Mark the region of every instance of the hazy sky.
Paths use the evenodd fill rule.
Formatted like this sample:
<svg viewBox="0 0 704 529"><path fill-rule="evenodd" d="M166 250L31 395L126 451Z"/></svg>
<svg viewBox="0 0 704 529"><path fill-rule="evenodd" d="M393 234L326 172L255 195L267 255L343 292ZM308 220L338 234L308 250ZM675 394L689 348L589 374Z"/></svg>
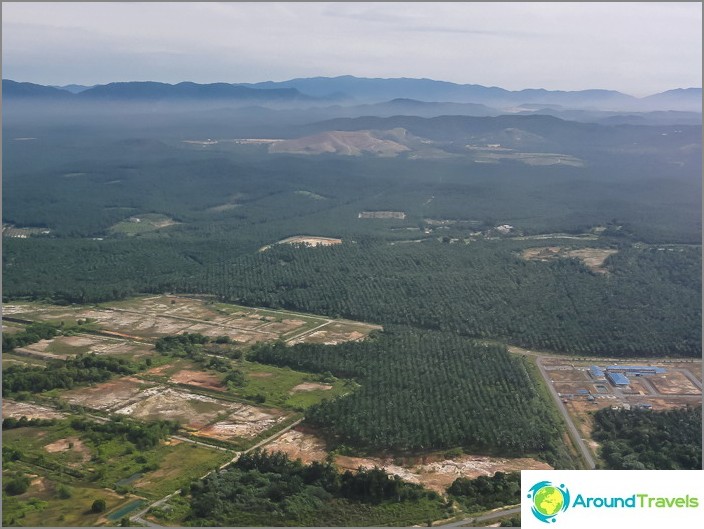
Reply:
<svg viewBox="0 0 704 529"><path fill-rule="evenodd" d="M702 3L693 3L354 3L199 3L148 3L142 2L98 3L59 3L2 2L2 78L46 84L90 84L135 80L215 82L252 82L316 76L419 77L516 89L529 88L565 89L609 88L640 96L675 88L702 86Z"/></svg>

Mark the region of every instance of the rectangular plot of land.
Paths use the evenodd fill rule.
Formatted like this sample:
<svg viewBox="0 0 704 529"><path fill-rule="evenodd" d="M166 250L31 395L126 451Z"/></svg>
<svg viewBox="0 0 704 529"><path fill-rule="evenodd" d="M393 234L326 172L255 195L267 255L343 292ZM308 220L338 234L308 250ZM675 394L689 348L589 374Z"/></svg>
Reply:
<svg viewBox="0 0 704 529"><path fill-rule="evenodd" d="M286 334L299 329L305 325L306 325L306 322L302 320L285 319L280 322L274 322L266 324L258 330L272 332L278 334Z"/></svg>
<svg viewBox="0 0 704 529"><path fill-rule="evenodd" d="M335 345L339 343L350 341L358 341L364 339L372 330L381 329L381 327L372 325L354 324L343 322L331 322L314 331L295 338L289 342L291 345L299 343L320 343L328 345Z"/></svg>
<svg viewBox="0 0 704 529"><path fill-rule="evenodd" d="M400 219L402 220L406 218L405 212L399 211L363 211L358 214L358 218L363 219Z"/></svg>
<svg viewBox="0 0 704 529"><path fill-rule="evenodd" d="M149 386L139 379L129 377L124 377L86 388L71 390L66 392L61 395L62 400L90 408L105 411L110 411L128 404L140 398L142 391Z"/></svg>
<svg viewBox="0 0 704 529"><path fill-rule="evenodd" d="M18 419L24 416L28 419L58 419L64 417L65 415L50 408L34 404L3 399L2 406L2 417L6 418L10 417Z"/></svg>
<svg viewBox="0 0 704 529"><path fill-rule="evenodd" d="M139 399L125 407L118 409L116 413L144 420L175 420L187 428L194 429L199 429L214 421L220 416L231 413L239 408L241 404L224 401L205 396L164 387L154 387L146 390L141 394Z"/></svg>
<svg viewBox="0 0 704 529"><path fill-rule="evenodd" d="M241 404L240 407L224 420L219 421L204 428L197 432L197 435L226 441L237 438L253 438L272 427L286 418L285 414L268 409L259 408L254 406Z"/></svg>
<svg viewBox="0 0 704 529"><path fill-rule="evenodd" d="M670 371L666 374L660 375L651 375L646 378L656 389L660 393L664 395L700 395L701 391L683 374L677 371Z"/></svg>

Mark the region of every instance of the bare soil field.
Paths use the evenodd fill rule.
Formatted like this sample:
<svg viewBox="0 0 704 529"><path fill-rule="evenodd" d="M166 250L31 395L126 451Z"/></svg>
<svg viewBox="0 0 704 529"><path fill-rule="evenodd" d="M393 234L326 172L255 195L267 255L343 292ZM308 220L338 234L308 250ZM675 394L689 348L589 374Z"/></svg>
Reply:
<svg viewBox="0 0 704 529"><path fill-rule="evenodd" d="M50 230L45 228L41 228L29 227L21 228L13 226L7 225L3 225L2 232L3 237L14 238L20 238L25 239L31 236L36 235L42 235L49 234Z"/></svg>
<svg viewBox="0 0 704 529"><path fill-rule="evenodd" d="M262 341L272 341L287 335L293 335L306 327L313 328L329 322L328 318L312 315L302 315L285 311L252 308L214 302L209 300L175 295L159 295L114 302L93 307L79 307L71 308L33 303L6 304L3 312L34 320L52 321L88 319L99 325L103 333L111 336L73 337L81 340L82 345L70 341L60 344L66 349L86 347L97 353L142 355L151 352L148 344L141 343L163 336L191 332L196 332L212 337L225 335L240 344L251 344ZM324 343L338 343L342 341L363 339L372 329L380 329L380 326L344 320L338 320L329 325L324 332L312 336L309 340ZM48 349L50 344L35 344L35 351L40 352L38 348Z"/></svg>
<svg viewBox="0 0 704 529"><path fill-rule="evenodd" d="M408 461L401 465L394 464L393 459L371 458L359 458L343 456L336 457L335 462L341 469L356 470L360 467L369 468L376 466L383 468L389 473L397 475L406 481L420 484L441 494L459 477L472 479L482 475L491 476L498 471L507 472L525 470L553 469L549 464L530 458L496 458L484 456L463 455L455 459L446 459L440 454L427 456L424 462L418 462Z"/></svg>
<svg viewBox="0 0 704 529"><path fill-rule="evenodd" d="M363 211L358 214L358 219L398 219L402 220L406 218L406 213L401 211Z"/></svg>
<svg viewBox="0 0 704 529"><path fill-rule="evenodd" d="M49 408L38 405L25 402L19 402L7 399L3 399L2 404L2 417L6 418L10 417L19 419L23 416L27 417L27 419L59 419L65 417L64 414Z"/></svg>
<svg viewBox="0 0 704 529"><path fill-rule="evenodd" d="M347 322L333 321L312 332L298 336L288 342L292 345L299 343L320 343L328 345L335 345L342 342L363 340L372 330L381 329L380 326Z"/></svg>
<svg viewBox="0 0 704 529"><path fill-rule="evenodd" d="M548 371L550 378L556 382L571 382L580 383L591 382L593 381L585 371L576 369L570 369L568 370L550 370Z"/></svg>
<svg viewBox="0 0 704 529"><path fill-rule="evenodd" d="M397 475L406 481L421 484L441 494L445 494L445 489L458 477L474 478L483 475L492 475L498 471L506 472L533 469L551 469L551 465L529 458L497 458L482 456L465 455L452 459L447 459L440 453L433 453L422 456L396 457L369 457L365 458L337 455L334 460L335 465L341 470L357 471L360 467L367 468L379 467L384 469L389 473ZM266 451L283 451L293 459L299 458L305 463L324 460L327 456L326 445L323 439L315 435L311 429L296 427L265 446Z"/></svg>
<svg viewBox="0 0 704 529"><path fill-rule="evenodd" d="M629 383L630 389L623 391L626 393L637 395L643 395L643 396L651 394L650 388L643 381L636 377L629 377L630 385Z"/></svg>
<svg viewBox="0 0 704 529"><path fill-rule="evenodd" d="M272 427L286 418L284 413L249 405L239 404L233 404L239 407L226 418L197 431L195 435L211 438L228 441L234 438L253 438Z"/></svg>
<svg viewBox="0 0 704 529"><path fill-rule="evenodd" d="M270 245L267 245L259 249L260 252L270 249L273 245L280 244L301 244L312 247L321 246L330 246L340 244L342 243L342 239L325 237L300 235L302 236L293 236L276 242Z"/></svg>
<svg viewBox="0 0 704 529"><path fill-rule="evenodd" d="M145 420L175 420L188 429L195 430L201 429L221 416L227 414L241 405L204 396L161 386L156 386L142 391L132 402L115 410L115 413Z"/></svg>
<svg viewBox="0 0 704 529"><path fill-rule="evenodd" d="M81 440L77 437L69 437L67 438L61 439L49 444L45 445L44 449L49 453L66 452L70 451L76 454L80 457L80 461L84 463L89 461L91 458L91 454L89 448L85 446Z"/></svg>
<svg viewBox="0 0 704 529"><path fill-rule="evenodd" d="M604 248L587 248L573 249L557 246L529 248L523 250L520 255L524 260L547 261L560 258L578 258L591 270L597 273L605 274L609 271L602 267L606 259L611 255L617 253L617 250Z"/></svg>
<svg viewBox="0 0 704 529"><path fill-rule="evenodd" d="M656 388L658 392L664 395L701 395L701 390L694 385L685 375L680 372L670 370L665 374L648 376L647 379Z"/></svg>
<svg viewBox="0 0 704 529"><path fill-rule="evenodd" d="M286 453L291 460L301 459L304 464L309 464L315 461L324 461L328 454L325 441L321 438L316 436L312 430L301 426L297 426L282 435L270 443L265 446L266 450L273 452L280 451Z"/></svg>
<svg viewBox="0 0 704 529"><path fill-rule="evenodd" d="M61 395L62 400L90 408L105 411L112 411L125 406L130 403L141 399L143 390L149 385L141 380L129 376L120 378L85 388L76 389L65 392Z"/></svg>
<svg viewBox="0 0 704 529"><path fill-rule="evenodd" d="M329 131L296 139L279 141L269 146L269 153L283 153L315 155L329 153L351 156L358 156L365 153L383 157L393 157L410 150L407 146L392 140L383 138L383 131L360 130L362 131Z"/></svg>
<svg viewBox="0 0 704 529"><path fill-rule="evenodd" d="M184 369L177 372L170 377L170 381L179 384L186 384L199 387L221 391L225 391L225 387L216 375L202 371L197 371Z"/></svg>

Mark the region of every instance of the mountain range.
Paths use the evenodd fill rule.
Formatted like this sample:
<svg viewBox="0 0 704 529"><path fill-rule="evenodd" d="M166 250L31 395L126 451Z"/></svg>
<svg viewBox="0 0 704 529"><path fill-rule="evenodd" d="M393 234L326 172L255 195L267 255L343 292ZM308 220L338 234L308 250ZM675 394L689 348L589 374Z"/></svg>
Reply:
<svg viewBox="0 0 704 529"><path fill-rule="evenodd" d="M322 77L294 79L288 81L234 84L222 83L202 84L187 82L172 84L153 82L123 82L87 87L80 85L57 87L3 80L3 98L7 100L38 99L82 102L87 101L110 102L218 102L233 103L323 106L337 104L345 107L381 104L396 106L401 113L416 111L428 116L428 105L445 104L445 109L433 108L429 114L437 115L438 111L468 115L488 115L525 110L529 106L540 109L563 110L615 111L620 112L674 111L701 112L702 94L701 88L680 88L640 98L610 90L553 91L542 89L530 89L511 91L501 88L423 79L398 78L392 79L377 79L343 76L334 78ZM459 107L455 105L473 105L473 107Z"/></svg>

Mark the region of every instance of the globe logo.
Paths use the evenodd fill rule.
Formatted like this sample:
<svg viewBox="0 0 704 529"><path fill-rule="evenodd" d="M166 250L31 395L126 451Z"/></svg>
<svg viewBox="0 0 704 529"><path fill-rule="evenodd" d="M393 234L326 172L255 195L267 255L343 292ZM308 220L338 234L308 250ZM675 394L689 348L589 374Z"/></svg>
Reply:
<svg viewBox="0 0 704 529"><path fill-rule="evenodd" d="M558 486L553 485L550 481L542 481L535 484L529 491L527 497L532 500L531 510L534 516L539 520L545 523L555 522L558 514L568 508L570 503L570 497L568 489L562 484Z"/></svg>

